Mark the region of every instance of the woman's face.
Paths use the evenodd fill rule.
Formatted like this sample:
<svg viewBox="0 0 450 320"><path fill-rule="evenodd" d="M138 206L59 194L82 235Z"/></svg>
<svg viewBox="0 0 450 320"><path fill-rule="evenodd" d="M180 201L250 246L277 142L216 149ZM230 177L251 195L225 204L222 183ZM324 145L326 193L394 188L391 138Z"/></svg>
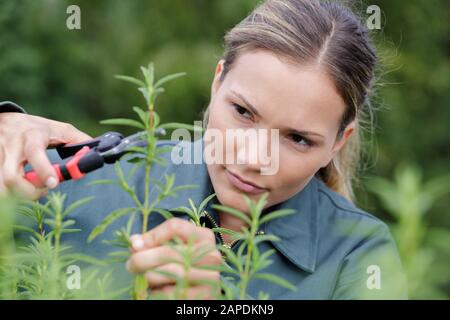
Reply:
<svg viewBox="0 0 450 320"><path fill-rule="evenodd" d="M256 202L264 192L268 192L266 208L289 199L306 185L319 169L327 165L335 154L343 145L353 129L353 123L347 127L342 139L336 140L339 124L345 105L330 78L317 67L305 67L292 64L264 50L254 50L241 53L221 83L219 77L224 68L222 59L218 64L213 82L209 110L208 131L221 132L224 141L222 150L225 160L227 155L234 160L221 163L207 164L210 177L218 199L223 204L247 213L248 209L241 194L245 194ZM275 172L268 175L261 175L262 168L267 166L267 162L255 161L254 152L259 149L274 150L272 143L278 143L278 154L271 154L271 160L278 159L279 163ZM234 138L226 138L226 133L238 129L250 130L267 129L266 139L255 140L250 145ZM270 129L278 129L279 138L275 140L270 138Z"/></svg>

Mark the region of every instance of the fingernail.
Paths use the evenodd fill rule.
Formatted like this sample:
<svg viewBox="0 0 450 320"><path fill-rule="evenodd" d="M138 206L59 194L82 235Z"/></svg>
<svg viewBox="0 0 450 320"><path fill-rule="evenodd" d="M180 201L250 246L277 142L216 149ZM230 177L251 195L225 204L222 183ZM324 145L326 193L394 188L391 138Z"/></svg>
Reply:
<svg viewBox="0 0 450 320"><path fill-rule="evenodd" d="M139 235L134 235L130 237L131 243L134 250L138 251L144 248L144 242L141 236Z"/></svg>
<svg viewBox="0 0 450 320"><path fill-rule="evenodd" d="M56 187L58 182L55 177L49 177L46 182L46 184L47 188L52 189Z"/></svg>

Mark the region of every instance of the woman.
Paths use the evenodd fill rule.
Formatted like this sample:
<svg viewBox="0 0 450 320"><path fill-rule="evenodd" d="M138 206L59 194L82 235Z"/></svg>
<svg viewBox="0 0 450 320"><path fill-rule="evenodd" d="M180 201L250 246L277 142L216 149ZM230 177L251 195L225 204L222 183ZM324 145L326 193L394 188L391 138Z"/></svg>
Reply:
<svg viewBox="0 0 450 320"><path fill-rule="evenodd" d="M211 90L211 100L205 115L207 133L214 130L225 136L229 130L277 130L277 140L260 139L256 149L277 144L277 171L269 175L262 174L265 165L260 161L250 161L251 155L243 144L227 139L223 151L225 155L232 154L233 162L171 165L165 170L177 173L177 184L199 183L199 189L182 192L178 199L163 202L160 207L170 209L185 204L190 196L197 203L215 191L218 203L248 212L242 193L257 201L263 192L268 194L266 211L282 208L293 208L297 213L266 223L260 231L277 235L282 241L262 243L261 250L277 249L266 272L278 274L295 285L298 289L294 292L263 281L250 282L249 295L255 297L263 290L276 299L313 299L406 298L406 287L396 247L386 225L378 219L354 206L352 184L359 154L361 121L371 112L368 98L373 84L377 58L366 30L349 9L334 2L294 0L270 0L262 3L245 19L225 35L225 54L217 65ZM8 150L1 159L4 190L16 189L32 197L38 197L46 189L36 189L23 179L23 161L27 160L50 189L57 184L44 148L57 143L82 141L88 138L69 125L21 114L5 113L0 116L2 150ZM147 284L157 292L170 293L173 289L172 280L146 270L153 268L182 274L183 270L164 262L165 256L175 254L162 243L177 235L186 241L189 235L195 234L198 245L214 245L221 240L231 247L230 239L225 235L219 240L209 228L195 227L184 219L174 218L164 222L155 216L147 233L131 237L133 254L127 264L129 272L146 272ZM70 238L82 245L86 235L108 212L127 205L131 200L112 187L82 187L91 180L110 178L115 174L109 166L80 181L64 183L58 188L69 195L69 202L93 193L97 198L74 215L84 233ZM236 231L247 226L242 221L224 212L217 212L208 207L212 223ZM195 269L187 276L191 279L221 280L218 272ZM189 293L207 298L213 295L209 286L193 285ZM100 257L105 250L100 238L84 248ZM216 249L201 263L220 264L222 257ZM192 143L193 152L202 152L206 139ZM135 187L142 188L142 180L136 174ZM163 171L154 170L157 178Z"/></svg>

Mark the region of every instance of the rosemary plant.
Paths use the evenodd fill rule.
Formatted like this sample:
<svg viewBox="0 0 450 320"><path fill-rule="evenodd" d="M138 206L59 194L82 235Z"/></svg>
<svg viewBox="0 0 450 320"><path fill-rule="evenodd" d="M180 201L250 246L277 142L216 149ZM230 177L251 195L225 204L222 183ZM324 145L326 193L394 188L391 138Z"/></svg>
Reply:
<svg viewBox="0 0 450 320"><path fill-rule="evenodd" d="M294 291L296 287L282 278L273 274L260 272L272 263L269 257L274 253L274 249L261 253L257 245L265 241L279 241L279 238L274 235L266 234L258 234L258 231L262 225L274 219L292 214L296 211L289 209L284 209L278 210L262 215L268 194L264 193L256 203L251 200L245 195L243 195L249 210L249 215L238 210L222 205L213 205L213 208L234 216L242 220L249 227L243 227L240 232L233 231L225 228L213 228L217 232L230 235L232 240L239 243L236 253L233 249L226 246L220 246L219 248L224 254L227 262L222 266L221 271L235 276L238 280L235 284L235 292L227 293L232 296L241 299L246 299L248 286L252 279L260 279L272 282ZM269 298L266 293L260 292L258 298Z"/></svg>
<svg viewBox="0 0 450 320"><path fill-rule="evenodd" d="M20 224L10 224L10 231L16 230L17 233L29 236L29 240L24 246L16 245L20 242L10 237L8 243L8 251L3 250L1 257L0 282L2 288L0 292L3 298L14 299L69 299L89 297L89 293L94 287L94 274L92 269L83 273L83 282L85 291L80 287L72 287L68 282L67 271L71 266L79 268L80 263L99 266L103 264L96 259L80 253L73 253L71 247L62 243L62 236L67 233L77 232L81 230L70 228L76 222L72 219L67 219L68 215L77 208L89 202L92 198L81 199L64 208L65 196L59 193L51 193L46 204L22 200L15 200L14 208L10 207L10 213L22 216ZM12 217L10 221L19 220ZM2 233L3 237L8 234Z"/></svg>
<svg viewBox="0 0 450 320"><path fill-rule="evenodd" d="M130 151L131 157L128 161L134 163L134 167L126 178L119 161L115 165L115 170L119 181L97 181L93 183L118 183L123 190L134 200L135 207L118 209L107 216L90 234L88 241L92 240L105 231L110 224L122 216L130 215L127 226L116 232L116 239L111 244L122 247L129 247L131 228L135 220L135 213L141 214L142 218L141 233L147 232L149 217L152 212L162 212L157 206L165 197L176 196L176 192L183 189L196 187L193 185L174 186L176 174L164 175L164 184L160 181L149 181L153 164L166 165L161 155L170 151L172 147L157 147L158 136L167 129L183 128L190 130L202 130L202 128L179 123L172 123L160 124L160 118L155 109L155 102L158 95L164 92L163 84L184 75L184 73L171 74L155 81L154 76L154 67L151 62L147 67L141 67L144 80L122 75L115 76L117 78L135 84L144 97L146 104L145 110L135 106L133 110L138 116L139 120L119 118L102 121L101 124L130 126L142 130L142 139L146 141L146 147L132 147ZM127 181L134 174L138 168L144 166L144 196L142 201L137 197L134 186L130 185ZM132 290L132 297L139 300L148 298L147 283L143 275L136 275ZM154 199L150 199L150 186L152 182L159 193ZM122 252L122 256L128 256L129 252Z"/></svg>

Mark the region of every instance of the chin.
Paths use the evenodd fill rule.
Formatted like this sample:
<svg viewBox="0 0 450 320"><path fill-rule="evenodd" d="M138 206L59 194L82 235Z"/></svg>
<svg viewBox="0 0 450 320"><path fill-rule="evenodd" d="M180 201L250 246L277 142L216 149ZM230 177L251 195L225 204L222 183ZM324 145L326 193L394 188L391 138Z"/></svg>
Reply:
<svg viewBox="0 0 450 320"><path fill-rule="evenodd" d="M225 206L231 207L245 213L248 213L248 207L244 199L244 194L233 190L229 190L228 188L222 188L226 190L221 190L217 191L217 197L220 203Z"/></svg>

